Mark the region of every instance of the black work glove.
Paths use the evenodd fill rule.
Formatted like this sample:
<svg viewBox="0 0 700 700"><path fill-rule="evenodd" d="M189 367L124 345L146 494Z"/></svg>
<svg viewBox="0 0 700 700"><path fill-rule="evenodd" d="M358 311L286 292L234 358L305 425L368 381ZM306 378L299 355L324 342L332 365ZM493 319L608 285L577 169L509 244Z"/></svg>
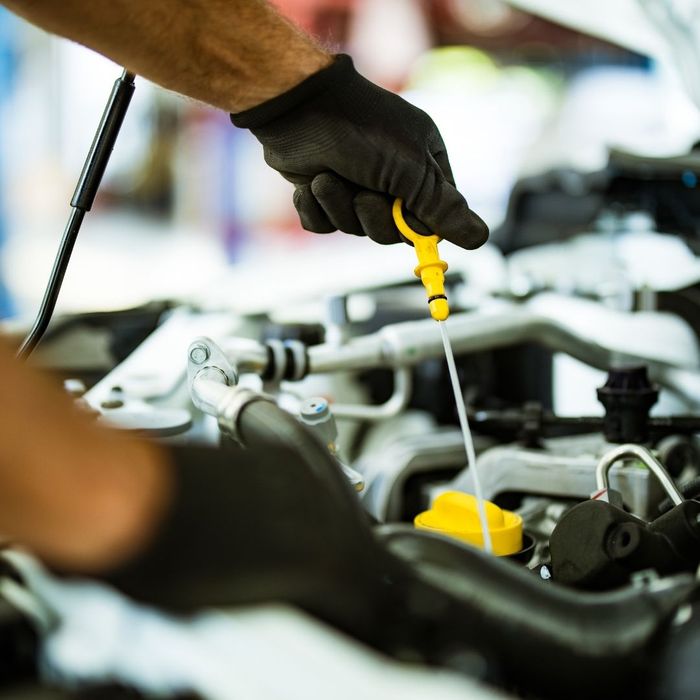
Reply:
<svg viewBox="0 0 700 700"><path fill-rule="evenodd" d="M469 207L465 199L456 189L444 143L435 124L427 114L396 95L377 86L357 73L349 56L339 54L330 66L311 76L287 92L251 109L230 116L236 126L250 129L263 145L266 162L296 186L294 202L304 229L318 233L329 233L338 230L357 235L366 235L382 245L402 240L393 221L391 209L394 198L401 197L407 210L426 226L420 233L434 233L464 248L473 249L483 244L488 238L488 227Z"/></svg>
<svg viewBox="0 0 700 700"><path fill-rule="evenodd" d="M102 578L137 600L174 612L187 613L206 607L226 607L275 602L291 603L348 631L359 634L358 623L370 625L372 614L367 599L380 575L373 576L377 548L358 498L346 483L336 484L343 476L318 472L294 452L279 448L220 450L179 446L170 452L174 493L172 501L155 534L140 554L116 569L103 574Z"/></svg>

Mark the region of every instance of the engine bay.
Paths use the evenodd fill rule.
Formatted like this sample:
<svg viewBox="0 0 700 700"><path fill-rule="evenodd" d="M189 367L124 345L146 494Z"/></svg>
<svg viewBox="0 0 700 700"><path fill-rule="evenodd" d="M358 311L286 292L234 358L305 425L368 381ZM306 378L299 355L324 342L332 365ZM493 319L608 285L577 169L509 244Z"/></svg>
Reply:
<svg viewBox="0 0 700 700"><path fill-rule="evenodd" d="M246 572L239 594L241 606L286 604L311 615L290 625L325 626L312 634L342 634L324 649L332 658L343 659L350 641L378 653L394 674L446 671L474 683L463 697L581 697L624 693L643 698L692 697L697 672L690 656L699 641L694 602L700 553L699 452L700 352L692 288L681 265L676 288L654 289L628 278L624 296L601 280L602 250L624 249L631 268L637 252L656 245L660 260L676 251L679 238L635 229L641 213L630 212L613 235L575 234L567 240L495 256L504 271L500 289L480 290L464 271L446 277L454 312L447 322L468 409L492 535L514 526L500 557L483 553L475 520L473 470L468 469L436 322L426 316L419 286L413 282L347 291L309 309L279 308L249 316L183 307L143 311L144 325L121 361L87 392L76 378L65 385L98 420L170 444L216 446L234 470L242 453L260 454L260 469L240 470L240 492L230 497L247 540L234 545ZM63 635L77 612L68 583L55 581L34 562L8 551L4 592L9 610L22 609L22 624L8 614L7 637L12 648L30 620L49 667L65 682L72 675L90 684L115 680L147 694L164 689L126 662L115 671L107 655L91 670L74 668L48 618L64 618ZM576 273L576 287L565 292L538 274L529 261L551 255ZM309 576L318 590L313 602L298 603L288 581ZM341 558L350 586L342 586L318 563ZM85 326L85 319L75 319L47 341L48 350ZM124 337L117 318L104 317L98 325ZM264 449L285 449L289 461L266 458ZM287 561L270 584L282 550ZM698 264L688 247L685 268ZM585 264L590 245L597 264ZM135 609L130 617L153 614Z"/></svg>
<svg viewBox="0 0 700 700"><path fill-rule="evenodd" d="M39 316L18 353L25 360L39 343L38 362L93 421L173 450L202 466L202 478L185 486L208 490L218 509L215 517L200 501L168 534L171 551L192 553L193 542L206 543L185 572L168 559L149 562L152 585L145 600L131 597L115 581L62 575L14 541L0 548L0 698L35 700L58 698L286 698L485 700L635 697L639 700L693 700L698 697L700 519L700 250L698 245L700 150L697 143L685 155L648 155L611 147L604 168L556 167L521 176L510 195L505 217L483 249L460 256L448 269L434 249L421 259L421 235L414 240L419 267L440 268L439 284L410 276L411 251L390 269L386 256L338 248L337 280L312 256L290 270L300 289L286 295L279 268L250 266L233 284L203 298L157 301L127 310L64 315L49 325L69 256L57 261ZM636 21L606 23L575 5L521 0L513 3L630 48L677 62L685 89L697 103L695 24L657 2L617 3L615 11ZM90 209L134 86L134 75L123 70L100 126L112 141L96 141L79 183L65 236L75 238L84 213ZM185 614L171 611L174 582L183 579L206 603ZM236 488L219 492L201 452L233 480ZM453 391L458 384L475 449L473 457ZM207 567L235 570L224 591ZM454 352L456 382L445 356L448 344ZM639 18L656 18L659 31L650 31Z"/></svg>

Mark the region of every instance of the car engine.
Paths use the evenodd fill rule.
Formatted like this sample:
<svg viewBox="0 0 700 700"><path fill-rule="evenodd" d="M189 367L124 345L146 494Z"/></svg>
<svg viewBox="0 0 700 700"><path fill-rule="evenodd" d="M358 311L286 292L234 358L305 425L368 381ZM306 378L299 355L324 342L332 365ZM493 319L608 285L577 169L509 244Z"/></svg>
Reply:
<svg viewBox="0 0 700 700"><path fill-rule="evenodd" d="M169 445L205 445L215 448L236 469L241 454L270 446L294 458L237 472L240 482L230 507L239 514L239 538L221 541L242 564L231 610L207 609L183 619L135 603L100 582L60 578L19 547L7 546L0 557L0 685L14 698L65 697L344 698L583 698L694 699L700 696L698 574L700 563L700 264L698 252L700 149L679 157L653 157L610 148L608 166L594 173L561 168L522 178L511 193L507 216L486 248L450 268L444 279L452 311L446 323L475 445L476 463L469 467L438 326L426 313L423 289L409 274L335 290L333 295L260 304L246 314L212 303L157 303L125 312L69 317L54 325L42 348L46 358L98 351L109 358L96 376L74 376L54 362L74 400L99 422ZM494 554L486 553L477 515L475 470L479 475ZM295 585L312 579L317 598L302 611L295 604ZM348 578L341 584L325 574L329 560L343 561ZM670 14L665 19L676 33L683 28ZM323 275L311 260L308 274ZM641 3L653 16L655 3Z"/></svg>
<svg viewBox="0 0 700 700"><path fill-rule="evenodd" d="M629 285L626 309L604 284L596 288L597 264L586 273L585 246L601 245L594 234L577 234L569 240L492 256L504 271L502 287L485 291L471 285L468 270L447 277L454 310L447 324L455 352L474 437L484 493L498 517L515 515L522 523L522 539L506 556L489 556L465 541L458 522L469 520L469 503L459 499L474 493L435 321L426 317L420 291L413 282L354 290L328 298L311 320L307 309L281 308L249 316L179 307L162 312L154 330L96 385L76 398L101 421L169 443L205 443L230 452L234 469L236 450L277 443L298 453L310 472L285 480L286 499L314 497L337 510L349 555L372 580L374 565L355 552L365 540L396 578L391 603L373 581L364 595L376 618L346 621L342 590L324 622L391 659L460 674L481 683L468 697L490 697L489 685L510 697L588 697L594 692L634 693L639 697L682 697L682 684L695 682L694 664L682 662L698 642L694 610L695 573L700 562L700 458L696 436L700 425L700 356L691 287L657 290ZM527 266L545 253L558 256L562 266L578 267L577 288L564 293ZM612 248L627 240L629 257L653 239L660 259L679 242L674 236L622 230L604 244ZM33 584L38 601L48 584L29 564L7 555L7 566ZM250 542L261 558L278 525L271 523ZM440 507L457 508L457 515L435 516ZM425 513L433 513L432 526L419 526ZM291 532L308 524L285 522ZM695 255L688 249L686 263L696 266ZM577 401L583 411L570 413Z"/></svg>

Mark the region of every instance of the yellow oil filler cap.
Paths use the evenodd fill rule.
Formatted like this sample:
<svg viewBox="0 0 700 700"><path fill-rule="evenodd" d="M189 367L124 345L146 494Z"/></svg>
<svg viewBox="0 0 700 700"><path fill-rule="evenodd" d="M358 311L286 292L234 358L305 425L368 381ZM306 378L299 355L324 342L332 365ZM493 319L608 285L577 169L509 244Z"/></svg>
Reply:
<svg viewBox="0 0 700 700"><path fill-rule="evenodd" d="M437 497L430 509L417 515L414 520L414 525L418 528L450 536L477 547L483 548L483 537L479 517L476 496L456 491L448 491ZM521 551L523 547L523 528L521 515L505 510L488 501L484 501L487 520L493 548L493 553L498 556L510 555Z"/></svg>

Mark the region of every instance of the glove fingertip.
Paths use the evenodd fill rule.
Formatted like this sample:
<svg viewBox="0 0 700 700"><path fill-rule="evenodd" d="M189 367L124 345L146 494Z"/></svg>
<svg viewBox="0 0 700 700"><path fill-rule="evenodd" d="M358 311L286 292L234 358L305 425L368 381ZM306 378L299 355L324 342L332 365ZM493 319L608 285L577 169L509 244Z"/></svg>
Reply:
<svg viewBox="0 0 700 700"><path fill-rule="evenodd" d="M433 196L425 201L416 203L415 212L440 237L460 247L470 250L476 249L485 243L489 236L489 230L486 224L477 214L472 211L463 195L444 178L438 177L432 192Z"/></svg>
<svg viewBox="0 0 700 700"><path fill-rule="evenodd" d="M464 247L471 250L479 248L486 243L489 237L490 233L488 226L476 213L470 210L469 220L465 227L466 239Z"/></svg>
<svg viewBox="0 0 700 700"><path fill-rule="evenodd" d="M466 219L462 218L460 222L456 222L448 227L442 229L440 237L461 248L468 250L474 250L485 244L489 237L489 230L486 224L477 216L473 214Z"/></svg>

